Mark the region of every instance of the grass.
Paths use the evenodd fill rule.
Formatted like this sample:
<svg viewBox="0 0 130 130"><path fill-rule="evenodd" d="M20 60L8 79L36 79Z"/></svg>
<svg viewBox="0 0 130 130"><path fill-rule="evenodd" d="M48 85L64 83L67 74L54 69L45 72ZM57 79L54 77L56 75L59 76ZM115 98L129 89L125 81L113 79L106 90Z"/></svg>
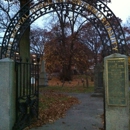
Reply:
<svg viewBox="0 0 130 130"><path fill-rule="evenodd" d="M64 83L59 80L58 78L54 77L50 80L48 82L48 86L44 87L42 86L40 87L40 91L51 91L60 92L75 93L87 93L94 92L94 81L93 83L90 79L89 82L88 88L86 85L86 81L84 75L77 75L79 76L75 76L72 81L68 81L64 82ZM82 80L83 78L83 82Z"/></svg>
<svg viewBox="0 0 130 130"><path fill-rule="evenodd" d="M87 88L82 86L77 86L73 87L63 86L64 87L60 86L50 86L42 87L41 85L40 90L41 92L41 90L44 91L48 91L61 92L74 93L87 93L94 92L94 87L92 86Z"/></svg>

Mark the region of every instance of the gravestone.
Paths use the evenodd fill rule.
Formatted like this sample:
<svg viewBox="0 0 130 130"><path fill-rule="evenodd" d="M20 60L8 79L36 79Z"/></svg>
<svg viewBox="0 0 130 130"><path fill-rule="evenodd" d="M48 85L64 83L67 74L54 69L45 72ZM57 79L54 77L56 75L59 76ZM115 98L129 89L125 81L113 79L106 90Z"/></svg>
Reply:
<svg viewBox="0 0 130 130"><path fill-rule="evenodd" d="M42 86L48 86L48 78L47 74L45 70L45 63L43 59L41 63L41 68L39 78L39 85Z"/></svg>
<svg viewBox="0 0 130 130"><path fill-rule="evenodd" d="M103 91L103 64L101 63L97 63L99 64L95 65L94 70L94 85L95 93L102 93Z"/></svg>
<svg viewBox="0 0 130 130"><path fill-rule="evenodd" d="M92 97L103 97L104 91L103 75L103 63L99 63L95 65L94 70L94 93L91 94Z"/></svg>
<svg viewBox="0 0 130 130"><path fill-rule="evenodd" d="M127 56L116 53L109 56L105 57L104 62L104 67L105 93L105 115L106 129L104 130L129 130L129 97L128 78L128 61Z"/></svg>

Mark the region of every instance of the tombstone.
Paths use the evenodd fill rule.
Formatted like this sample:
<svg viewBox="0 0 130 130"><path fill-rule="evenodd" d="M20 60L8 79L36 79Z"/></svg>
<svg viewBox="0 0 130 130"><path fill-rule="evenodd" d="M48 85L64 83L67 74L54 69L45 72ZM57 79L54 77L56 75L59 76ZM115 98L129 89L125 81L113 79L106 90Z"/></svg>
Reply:
<svg viewBox="0 0 130 130"><path fill-rule="evenodd" d="M129 123L129 97L128 72L128 61L127 56L116 53L109 56L105 57L104 62L104 68L105 92L105 119L106 129L104 130L130 130Z"/></svg>
<svg viewBox="0 0 130 130"><path fill-rule="evenodd" d="M95 65L94 70L94 94L93 92L91 96L94 97L102 97L104 92L104 88L103 75L103 63L97 63L99 64Z"/></svg>
<svg viewBox="0 0 130 130"><path fill-rule="evenodd" d="M35 77L31 77L31 84L35 84Z"/></svg>
<svg viewBox="0 0 130 130"><path fill-rule="evenodd" d="M99 93L103 92L103 64L101 63L97 63L99 64L95 65L94 72L94 83L95 93Z"/></svg>
<svg viewBox="0 0 130 130"><path fill-rule="evenodd" d="M47 74L45 70L45 64L44 60L42 60L41 65L41 71L39 77L39 85L42 86L48 86L48 78Z"/></svg>

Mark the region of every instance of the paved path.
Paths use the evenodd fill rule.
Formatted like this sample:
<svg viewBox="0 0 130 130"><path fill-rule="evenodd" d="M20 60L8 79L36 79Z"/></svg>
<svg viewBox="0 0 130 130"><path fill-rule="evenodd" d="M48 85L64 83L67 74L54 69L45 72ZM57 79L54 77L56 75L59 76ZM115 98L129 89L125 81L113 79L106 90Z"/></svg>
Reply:
<svg viewBox="0 0 130 130"><path fill-rule="evenodd" d="M91 97L91 94L69 94L69 95L77 97L80 101L81 103L77 105L75 105L67 111L66 116L63 118L62 118L51 124L48 124L44 125L41 127L30 129L33 130L99 130L99 128L103 128L102 121L100 117L103 113L103 98L101 97Z"/></svg>

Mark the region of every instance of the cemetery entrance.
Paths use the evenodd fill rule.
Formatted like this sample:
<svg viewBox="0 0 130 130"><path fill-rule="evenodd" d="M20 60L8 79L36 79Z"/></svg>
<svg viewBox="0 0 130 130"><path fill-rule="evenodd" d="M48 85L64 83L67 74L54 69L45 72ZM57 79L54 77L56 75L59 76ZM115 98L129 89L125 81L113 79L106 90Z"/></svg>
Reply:
<svg viewBox="0 0 130 130"><path fill-rule="evenodd" d="M20 124L28 124L26 121L28 118L31 119L33 115L38 115L38 80L39 66L33 66L30 62L30 55L28 43L25 44L24 38L24 34L28 34L30 25L41 16L48 14L52 12L57 12L55 13L60 14L61 18L59 22L63 23L64 19L68 18L73 25L79 16L83 18L87 21L92 24L96 31L102 45L100 48L102 55L100 56L104 57L110 54L117 52L123 54L127 54L125 37L123 31L119 22L117 18L111 10L100 0L50 0L46 0L35 1L31 0L25 4L12 19L5 33L2 44L1 55L1 59L8 57L16 61L16 71L17 91L16 95L18 96L16 102L18 108L16 113L17 117L16 123L14 126L16 130L18 125L18 128ZM31 77L35 77L35 81L34 88L28 83L31 83ZM23 62L27 61L24 59L28 59L28 63L21 63L21 58L24 58ZM74 11L74 17L71 16ZM22 125L20 129L24 129ZM87 44L84 40L84 44L88 45ZM32 74L32 69L34 71ZM32 76L33 73L35 76ZM30 114L28 117L28 113ZM103 35L100 34L103 33Z"/></svg>

